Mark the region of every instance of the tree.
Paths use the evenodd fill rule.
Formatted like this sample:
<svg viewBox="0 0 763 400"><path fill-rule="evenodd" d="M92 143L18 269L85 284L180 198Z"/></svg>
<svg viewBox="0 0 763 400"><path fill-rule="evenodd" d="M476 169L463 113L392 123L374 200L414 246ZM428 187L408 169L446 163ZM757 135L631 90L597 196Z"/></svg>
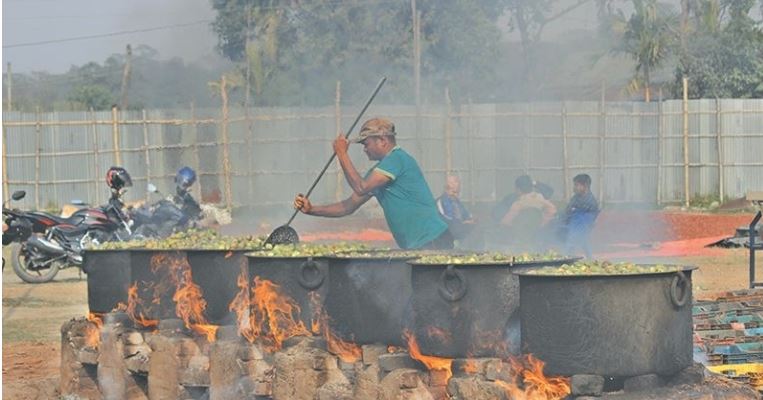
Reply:
<svg viewBox="0 0 763 400"><path fill-rule="evenodd" d="M689 95L694 98L705 97L731 97L736 98L763 97L763 35L758 22L751 17L755 4L755 0L699 0L692 10L694 23L686 51L682 56L676 69L673 91L676 95L681 93L681 80L685 77L690 78Z"/></svg>
<svg viewBox="0 0 763 400"><path fill-rule="evenodd" d="M634 77L629 86L633 89L639 89L642 85L645 90L645 101L650 101L651 74L658 67L671 55L677 37L675 28L678 24L678 17L673 8L666 4L657 2L657 0L633 0L634 12L627 21L621 13L613 25L614 32L619 35L619 43L613 48L613 52L630 55L636 63Z"/></svg>
<svg viewBox="0 0 763 400"><path fill-rule="evenodd" d="M294 1L216 0L212 4L217 13L213 26L219 37L218 48L223 55L234 61L247 63L240 69L250 71L256 104L281 105L324 104L331 100L336 79L343 81L343 99L352 102L364 97L369 85L383 74L392 78L381 96L402 101L413 98L411 79L413 54L412 10L407 2L371 2L364 0L298 2ZM442 84L446 83L464 95L478 95L490 89L496 68L495 62L500 34L496 21L503 11L503 0L418 0L417 8L421 12L422 62L422 75L432 88L428 92L439 99L442 95Z"/></svg>
<svg viewBox="0 0 763 400"><path fill-rule="evenodd" d="M110 91L102 85L92 84L86 84L76 87L73 92L69 95L69 101L75 104L75 110L77 105L81 106L85 109L102 110L110 109L114 99L115 99Z"/></svg>
<svg viewBox="0 0 763 400"><path fill-rule="evenodd" d="M522 51L523 61L522 78L520 82L524 85L523 93L532 96L536 87L535 83L536 79L535 73L538 67L537 56L538 45L541 39L542 33L549 24L587 3L591 4L592 0L576 0L560 9L555 9L562 3L557 0L506 0L506 9L510 17L509 24L510 29L519 33ZM611 0L596 0L600 9L607 7Z"/></svg>

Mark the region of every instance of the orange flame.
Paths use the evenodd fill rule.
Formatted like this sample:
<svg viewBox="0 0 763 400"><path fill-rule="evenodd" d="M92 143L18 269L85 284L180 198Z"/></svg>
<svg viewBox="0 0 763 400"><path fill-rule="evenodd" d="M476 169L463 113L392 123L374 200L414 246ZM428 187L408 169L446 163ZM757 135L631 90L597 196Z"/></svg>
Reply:
<svg viewBox="0 0 763 400"><path fill-rule="evenodd" d="M250 291L246 272L243 268L236 282L239 290L229 306L229 310L235 312L237 316L239 334L250 342L254 342L258 338L262 339L265 349L272 352L281 349L284 341L289 338L296 336L309 336L321 334L326 338L328 350L344 361L352 363L360 359L362 354L361 348L356 344L343 341L333 333L329 327L328 319L326 315L317 311L311 316L311 326L309 330L300 319L301 309L297 303L288 296L280 292L280 287L271 281L255 277L253 286ZM317 293L312 292L309 297L314 310L320 310L317 306L320 300Z"/></svg>
<svg viewBox="0 0 763 400"><path fill-rule="evenodd" d="M239 334L251 343L256 339L255 333L254 320L250 308L250 290L247 278L247 273L243 267L237 279L237 286L239 287L239 291L229 305L228 309L236 314Z"/></svg>
<svg viewBox="0 0 763 400"><path fill-rule="evenodd" d="M175 292L172 298L176 305L175 308L176 315L182 319L187 328L203 336L210 342L214 342L216 333L218 326L209 324L204 315L207 305L206 299L204 300L201 288L193 282L192 270L185 257L168 256L163 254L159 254L152 257L152 267L159 265L166 265L169 267L170 277L174 284L175 288ZM157 296L154 300L158 300Z"/></svg>
<svg viewBox="0 0 763 400"><path fill-rule="evenodd" d="M546 377L543 371L544 363L531 355L527 355L520 358L512 357L507 360L511 367L511 382L496 380L495 383L505 390L510 398L520 400L560 400L566 398L571 392L569 379L561 377Z"/></svg>
<svg viewBox="0 0 763 400"><path fill-rule="evenodd" d="M279 286L268 280L255 277L253 287L250 288L245 270L243 268L237 280L239 291L230 304L228 309L236 313L239 334L251 342L262 338L265 349L272 352L281 348L283 341L291 337L300 335L312 336L298 316L302 310L291 298L280 293Z"/></svg>
<svg viewBox="0 0 763 400"><path fill-rule="evenodd" d="M476 374L478 371L478 365L476 361L469 359L467 359L462 368L465 373L468 374Z"/></svg>
<svg viewBox="0 0 763 400"><path fill-rule="evenodd" d="M284 341L289 338L296 336L311 336L310 332L299 317L301 310L298 304L287 296L279 294L279 286L268 280L255 277L252 292L252 300L250 314L250 325L253 337L260 337L266 340L265 348L272 351L281 349ZM262 328L268 328L264 333Z"/></svg>
<svg viewBox="0 0 763 400"><path fill-rule="evenodd" d="M337 356L343 361L349 363L353 363L359 361L362 357L362 350L360 346L354 343L345 341L336 335L330 328L329 318L325 312L318 318L317 323L314 319L313 331L319 330L327 342L327 347L329 352Z"/></svg>
<svg viewBox="0 0 763 400"><path fill-rule="evenodd" d="M95 313L90 312L87 316L87 320L91 323L87 325L85 333L85 346L88 347L97 348L100 343L100 332L103 325L102 315Z"/></svg>
<svg viewBox="0 0 763 400"><path fill-rule="evenodd" d="M320 299L320 294L316 291L311 291L308 296L309 296L310 302L312 308L313 314L311 318L311 332L315 335L321 334L322 329L322 325L326 323L324 316L321 312L322 309Z"/></svg>
<svg viewBox="0 0 763 400"><path fill-rule="evenodd" d="M138 312L138 307L143 307L142 302L138 295L138 283L134 282L128 289L128 303L125 311L134 322L143 327L150 328L154 328L159 325L157 320L146 319L142 311Z"/></svg>
<svg viewBox="0 0 763 400"><path fill-rule="evenodd" d="M431 371L434 370L442 370L446 372L448 380L452 375L451 364L452 366L452 359L425 355L421 353L419 346L414 335L410 331L406 330L404 333L408 346L409 353L412 358L421 362Z"/></svg>

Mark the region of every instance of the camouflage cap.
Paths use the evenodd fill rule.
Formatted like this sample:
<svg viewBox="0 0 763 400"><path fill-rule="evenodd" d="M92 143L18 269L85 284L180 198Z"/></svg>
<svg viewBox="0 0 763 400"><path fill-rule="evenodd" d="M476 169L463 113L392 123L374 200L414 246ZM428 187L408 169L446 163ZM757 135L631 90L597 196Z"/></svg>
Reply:
<svg viewBox="0 0 763 400"><path fill-rule="evenodd" d="M354 143L361 143L370 137L387 136L395 136L396 134L394 124L389 120L385 118L372 118L364 123L357 138L350 140Z"/></svg>

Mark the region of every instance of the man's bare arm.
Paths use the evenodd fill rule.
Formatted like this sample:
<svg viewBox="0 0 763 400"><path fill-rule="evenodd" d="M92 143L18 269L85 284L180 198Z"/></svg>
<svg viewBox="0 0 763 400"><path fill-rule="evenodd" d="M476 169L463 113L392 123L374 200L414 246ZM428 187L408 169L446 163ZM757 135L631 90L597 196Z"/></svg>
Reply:
<svg viewBox="0 0 763 400"><path fill-rule="evenodd" d="M338 154L338 158L346 179L355 194L362 195L368 195L374 190L383 186L389 183L391 179L390 177L374 170L365 181L358 173L348 155L346 153L341 155Z"/></svg>
<svg viewBox="0 0 763 400"><path fill-rule="evenodd" d="M311 205L308 200L300 196L299 195L295 201L295 206L308 215L327 217L341 217L352 214L354 212L362 205L370 199L371 195L361 196L353 193L350 197L340 202L326 205Z"/></svg>

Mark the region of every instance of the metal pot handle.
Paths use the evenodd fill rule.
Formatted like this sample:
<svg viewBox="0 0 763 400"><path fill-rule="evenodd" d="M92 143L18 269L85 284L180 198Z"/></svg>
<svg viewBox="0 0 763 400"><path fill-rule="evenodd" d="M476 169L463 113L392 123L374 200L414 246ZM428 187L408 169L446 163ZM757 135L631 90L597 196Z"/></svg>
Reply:
<svg viewBox="0 0 763 400"><path fill-rule="evenodd" d="M674 306L680 308L687 304L690 296L689 280L682 271L678 271L673 277L670 287L670 299Z"/></svg>
<svg viewBox="0 0 763 400"><path fill-rule="evenodd" d="M300 268L297 279L300 285L306 289L311 290L316 289L321 286L325 278L324 274L321 270L316 262L311 258L313 257L308 257L307 261L303 262L300 266ZM311 269L317 272L316 276L312 279L308 278L308 273Z"/></svg>
<svg viewBox="0 0 763 400"><path fill-rule="evenodd" d="M465 296L467 290L466 279L463 273L459 270L455 269L453 265L448 265L441 275L440 280L440 286L438 287L438 291L441 297L446 300L452 302L458 301ZM455 278L458 283L458 285L455 290L452 290L446 285L447 279Z"/></svg>

